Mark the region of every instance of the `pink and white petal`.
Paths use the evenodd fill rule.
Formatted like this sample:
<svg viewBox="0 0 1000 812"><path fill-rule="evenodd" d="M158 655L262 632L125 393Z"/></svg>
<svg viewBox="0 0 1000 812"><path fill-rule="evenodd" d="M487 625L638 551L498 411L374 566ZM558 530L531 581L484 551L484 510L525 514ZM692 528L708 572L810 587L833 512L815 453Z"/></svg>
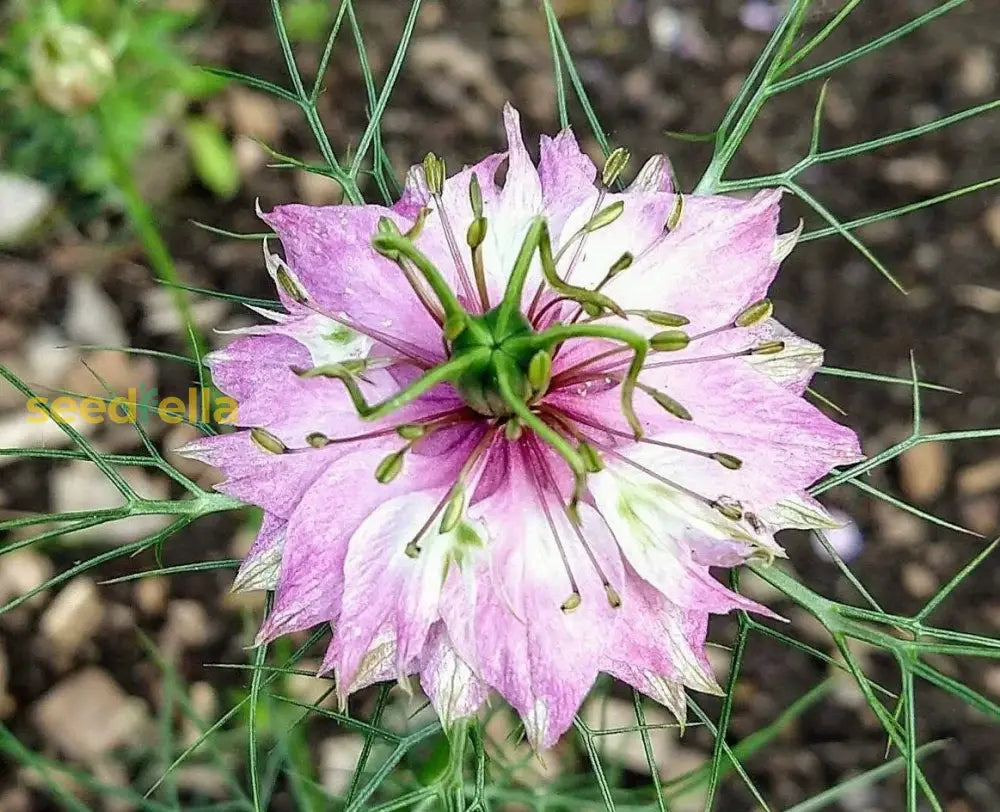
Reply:
<svg viewBox="0 0 1000 812"><path fill-rule="evenodd" d="M485 551L462 576L449 579L441 606L448 633L459 655L482 680L499 691L521 716L529 741L538 749L549 747L565 732L596 677L600 655L613 626L616 610L610 606L603 585L566 519L553 504L552 518L579 586L582 601L577 609L566 613L559 608L572 591L528 468L533 463L525 455L525 443L507 447L509 476L504 486L469 512L481 516L491 535ZM621 576L621 562L607 530L588 506L582 506L583 532L612 584Z"/></svg>
<svg viewBox="0 0 1000 812"><path fill-rule="evenodd" d="M776 530L783 529L833 529L841 527L842 523L833 517L820 502L806 494L793 494L760 511L759 516L762 522Z"/></svg>
<svg viewBox="0 0 1000 812"><path fill-rule="evenodd" d="M259 590L273 590L277 584L280 568L287 524L286 520L273 514L265 512L261 526L256 539L247 553L236 575L232 588L233 592Z"/></svg>
<svg viewBox="0 0 1000 812"><path fill-rule="evenodd" d="M488 696L489 686L478 678L470 666L461 658L451 642L443 623L438 623L432 628L419 668L421 686L429 698L446 730L457 720L474 715L479 709Z"/></svg>
<svg viewBox="0 0 1000 812"><path fill-rule="evenodd" d="M379 218L387 217L405 232L412 223L392 210L377 205L316 207L290 203L279 207L264 215L264 220L275 230L282 242L288 266L294 271L308 295L323 310L337 316L348 314L352 322L371 332L385 334L405 341L421 350L429 358L440 358L440 327L422 306L396 265L380 255L372 247L371 242L377 231ZM454 278L450 268L438 268L449 282Z"/></svg>
<svg viewBox="0 0 1000 812"><path fill-rule="evenodd" d="M639 171L633 181L628 188L628 192L663 192L670 193L674 191L674 173L670 160L666 155L658 154L650 157Z"/></svg>
<svg viewBox="0 0 1000 812"><path fill-rule="evenodd" d="M427 528L427 522L449 491L450 482L440 487L427 487L384 500L364 519L351 536L343 566L344 578L343 605L328 658L332 663L340 685L353 685L358 667L374 636L384 627L394 631L397 649L397 672L401 676L418 663L432 625L438 620L440 596L449 568L464 547L483 545L482 530L463 523L447 533L438 532L439 521ZM419 537L420 553L414 557L407 553L407 546Z"/></svg>
<svg viewBox="0 0 1000 812"><path fill-rule="evenodd" d="M374 471L387 452L399 448L398 438L382 444L373 443L342 457L323 471L303 496L288 522L283 560L273 610L260 632L259 639L265 640L334 620L339 617L345 587L344 564L351 538L362 524L381 506L397 497L427 489L437 489L451 484L480 432L472 427L466 443L438 456L408 455L401 474L387 484L379 484L374 477Z"/></svg>
<svg viewBox="0 0 1000 812"><path fill-rule="evenodd" d="M593 198L597 169L590 157L581 151L572 130L564 129L553 138L546 135L541 136L538 170L545 212L551 234L559 235L562 231L566 221L585 199Z"/></svg>

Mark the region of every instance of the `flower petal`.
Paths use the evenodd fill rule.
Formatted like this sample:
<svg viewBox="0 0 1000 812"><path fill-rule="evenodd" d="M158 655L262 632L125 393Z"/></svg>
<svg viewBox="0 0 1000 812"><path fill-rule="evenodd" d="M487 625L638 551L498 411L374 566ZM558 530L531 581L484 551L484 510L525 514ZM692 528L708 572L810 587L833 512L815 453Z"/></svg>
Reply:
<svg viewBox="0 0 1000 812"><path fill-rule="evenodd" d="M475 675L472 669L459 655L450 640L443 624L439 623L432 629L419 667L421 684L446 730L457 720L474 715L488 696L489 687Z"/></svg>

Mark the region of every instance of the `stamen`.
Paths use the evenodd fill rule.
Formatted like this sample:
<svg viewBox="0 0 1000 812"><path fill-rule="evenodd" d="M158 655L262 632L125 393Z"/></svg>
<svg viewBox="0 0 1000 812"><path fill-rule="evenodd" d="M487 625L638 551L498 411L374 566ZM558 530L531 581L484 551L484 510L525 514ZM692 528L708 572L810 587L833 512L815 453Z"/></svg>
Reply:
<svg viewBox="0 0 1000 812"><path fill-rule="evenodd" d="M250 438L252 442L265 452L276 455L280 455L287 452L288 448L280 439L270 432L262 428L252 428L250 431Z"/></svg>
<svg viewBox="0 0 1000 812"><path fill-rule="evenodd" d="M667 236L678 228L682 218L685 200L683 195L678 193L675 198L674 203L671 210L668 214L661 231L646 248L642 250L636 260L644 259L647 255L660 246Z"/></svg>
<svg viewBox="0 0 1000 812"><path fill-rule="evenodd" d="M690 337L685 331L673 329L661 331L653 335L649 340L651 349L658 352L668 352L679 351L687 348L690 342Z"/></svg>
<svg viewBox="0 0 1000 812"><path fill-rule="evenodd" d="M375 479L381 484L387 484L396 478L402 470L406 452L410 450L411 444L408 444L401 449L388 455L380 461L375 470Z"/></svg>
<svg viewBox="0 0 1000 812"><path fill-rule="evenodd" d="M637 388L649 395L659 406L672 415L682 420L691 421L693 418L691 414L685 407L672 397L661 391L641 383L637 383Z"/></svg>
<svg viewBox="0 0 1000 812"><path fill-rule="evenodd" d="M602 173L602 183L605 188L609 188L616 182L628 163L631 157L629 151L619 146L609 154L604 165Z"/></svg>
<svg viewBox="0 0 1000 812"><path fill-rule="evenodd" d="M483 215L484 209L482 193L477 174L473 172L470 179L469 193L471 206L474 217L467 230L466 239L472 253L473 270L483 312L487 312L491 308L485 274L482 245L485 240L487 232L487 220Z"/></svg>
<svg viewBox="0 0 1000 812"><path fill-rule="evenodd" d="M551 382L552 355L544 350L540 350L531 357L528 368L528 381L531 386L536 398L542 397Z"/></svg>
<svg viewBox="0 0 1000 812"><path fill-rule="evenodd" d="M442 193L446 169L444 160L439 158L432 153L428 153L424 160L424 168L428 186L432 199L435 203L449 249L467 301L471 303L477 301L476 294L463 259L459 250L455 234L443 202Z"/></svg>
<svg viewBox="0 0 1000 812"><path fill-rule="evenodd" d="M597 558L582 532L578 518L568 508L567 504L563 503L563 507L573 531L588 557L592 566L599 577L605 590L609 604L614 608L620 607L621 601L619 593L615 590ZM550 465L537 447L537 443L532 443L532 449L538 462L544 471L551 488L558 493L558 487Z"/></svg>

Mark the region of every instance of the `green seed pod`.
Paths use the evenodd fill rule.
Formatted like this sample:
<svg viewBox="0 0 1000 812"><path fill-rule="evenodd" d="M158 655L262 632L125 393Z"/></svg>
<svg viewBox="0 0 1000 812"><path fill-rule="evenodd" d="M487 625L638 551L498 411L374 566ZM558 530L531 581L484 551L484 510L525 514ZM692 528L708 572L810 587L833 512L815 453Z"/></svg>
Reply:
<svg viewBox="0 0 1000 812"><path fill-rule="evenodd" d="M711 458L729 470L739 470L742 466L743 462L738 458L729 454L718 452L711 454Z"/></svg>
<svg viewBox="0 0 1000 812"><path fill-rule="evenodd" d="M528 380L533 391L538 393L542 393L547 390L551 378L552 358L550 354L544 350L540 350L530 359L528 370Z"/></svg>
<svg viewBox="0 0 1000 812"><path fill-rule="evenodd" d="M620 200L611 204L595 214L594 216L583 228L584 232L591 233L612 223L620 217L624 209L624 201Z"/></svg>
<svg viewBox="0 0 1000 812"><path fill-rule="evenodd" d="M622 147L618 147L610 153L605 163L602 173L602 182L605 187L609 187L616 182L630 160L630 153Z"/></svg>
<svg viewBox="0 0 1000 812"><path fill-rule="evenodd" d="M738 314L734 320L734 326L742 328L752 326L770 317L773 312L773 303L767 297L751 304Z"/></svg>
<svg viewBox="0 0 1000 812"><path fill-rule="evenodd" d="M262 428L251 428L250 435L252 442L262 450L268 453L278 455L285 453L288 447L278 438L273 434Z"/></svg>
<svg viewBox="0 0 1000 812"><path fill-rule="evenodd" d="M649 341L653 350L660 352L665 352L678 351L687 348L690 342L690 338L688 334L681 330L665 330L657 333L652 336Z"/></svg>
<svg viewBox="0 0 1000 812"><path fill-rule="evenodd" d="M387 456L380 461L375 471L375 478L381 484L387 484L396 478L402 470L405 456L407 449L405 448Z"/></svg>

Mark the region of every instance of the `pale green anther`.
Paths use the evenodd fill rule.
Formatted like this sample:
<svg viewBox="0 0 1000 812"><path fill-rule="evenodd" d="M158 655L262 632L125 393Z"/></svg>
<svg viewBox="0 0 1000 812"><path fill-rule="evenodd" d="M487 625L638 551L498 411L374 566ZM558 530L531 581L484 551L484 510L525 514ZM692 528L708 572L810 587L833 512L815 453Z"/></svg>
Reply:
<svg viewBox="0 0 1000 812"><path fill-rule="evenodd" d="M612 151L606 160L602 173L602 182L605 187L609 187L616 182L624 169L630 160L630 153L621 146Z"/></svg>
<svg viewBox="0 0 1000 812"><path fill-rule="evenodd" d="M445 178L446 168L444 160L438 157L432 152L426 155L423 162L423 166L428 189L433 196L439 196L442 192Z"/></svg>
<svg viewBox="0 0 1000 812"><path fill-rule="evenodd" d="M739 506L731 503L716 500L711 503L711 507L732 521L740 521L743 517L743 511Z"/></svg>
<svg viewBox="0 0 1000 812"><path fill-rule="evenodd" d="M611 278L631 266L634 260L634 256L629 252L624 252L615 263L613 263L608 272L608 278Z"/></svg>
<svg viewBox="0 0 1000 812"><path fill-rule="evenodd" d="M653 335L650 339L650 345L653 350L660 352L667 352L683 350L688 347L690 340L689 334L681 330L664 330Z"/></svg>
<svg viewBox="0 0 1000 812"><path fill-rule="evenodd" d="M285 453L288 447L278 438L273 434L262 428L251 428L250 435L252 442L262 450L268 453L278 455Z"/></svg>
<svg viewBox="0 0 1000 812"><path fill-rule="evenodd" d="M416 559L420 553L420 548L417 541L413 540L408 543L405 548L405 554L412 559Z"/></svg>
<svg viewBox="0 0 1000 812"><path fill-rule="evenodd" d="M312 432L306 436L306 441L308 445L314 448L322 448L330 444L329 438L324 434L320 432Z"/></svg>
<svg viewBox="0 0 1000 812"><path fill-rule="evenodd" d="M477 174L473 171L470 178L469 191L470 202L473 214L476 219L482 217L484 209L483 204L482 190L479 183Z"/></svg>
<svg viewBox="0 0 1000 812"><path fill-rule="evenodd" d="M624 201L620 200L611 204L595 214L593 218L584 226L582 230L587 233L591 233L611 224L620 217L624 209Z"/></svg>
<svg viewBox="0 0 1000 812"><path fill-rule="evenodd" d="M387 456L380 461L375 471L375 478L381 484L387 484L396 478L402 470L406 451L409 449L404 448Z"/></svg>
<svg viewBox="0 0 1000 812"><path fill-rule="evenodd" d="M678 226L682 217L684 206L684 196L679 193L676 197L673 207L665 222L664 229L668 232L675 230Z"/></svg>
<svg viewBox="0 0 1000 812"><path fill-rule="evenodd" d="M785 350L785 342L781 341L768 341L751 348L751 354L758 355L775 355Z"/></svg>
<svg viewBox="0 0 1000 812"><path fill-rule="evenodd" d="M560 607L563 612L568 614L579 607L582 599L578 592L573 592L561 605Z"/></svg>
<svg viewBox="0 0 1000 812"><path fill-rule="evenodd" d="M482 245L485 239L487 232L487 220L481 216L477 216L470 224L467 230L466 239L470 248L475 249Z"/></svg>
<svg viewBox="0 0 1000 812"><path fill-rule="evenodd" d="M396 432L401 438L408 440L414 440L419 439L426 434L426 426L419 424L410 424L397 425Z"/></svg>
<svg viewBox="0 0 1000 812"><path fill-rule="evenodd" d="M588 473L598 473L604 470L604 463L598 451L590 444L585 441L581 441L577 447L577 450L583 460Z"/></svg>
<svg viewBox="0 0 1000 812"><path fill-rule="evenodd" d="M605 589L608 602L611 607L616 609L620 607L622 603L622 600L618 592L609 584L604 584Z"/></svg>
<svg viewBox="0 0 1000 812"><path fill-rule="evenodd" d="M427 207L422 207L419 211L413 225L405 233L405 238L412 240L416 240L422 232L423 228L431 210Z"/></svg>
<svg viewBox="0 0 1000 812"><path fill-rule="evenodd" d="M307 295L298 283L285 268L279 266L275 272L277 284L288 297L299 304L305 304L308 300Z"/></svg>
<svg viewBox="0 0 1000 812"><path fill-rule="evenodd" d="M510 442L515 442L520 439L523 432L523 426L520 420L516 417L511 417L506 423L504 427L504 438Z"/></svg>
<svg viewBox="0 0 1000 812"><path fill-rule="evenodd" d="M738 314L734 320L733 324L737 327L743 328L752 326L770 317L773 312L773 303L767 297L751 304Z"/></svg>
<svg viewBox="0 0 1000 812"><path fill-rule="evenodd" d="M658 390L647 390L656 403L667 412L680 419L688 421L693 419L691 413L681 404L673 398Z"/></svg>
<svg viewBox="0 0 1000 812"><path fill-rule="evenodd" d="M551 379L552 362L552 358L550 353L544 350L539 350L532 357L529 363L528 370L528 381L532 388L533 392L541 394L547 390Z"/></svg>
<svg viewBox="0 0 1000 812"><path fill-rule="evenodd" d="M681 327L690 323L688 318L684 316L663 311L647 310L635 310L628 313L638 315L650 323L658 326L673 327Z"/></svg>
<svg viewBox="0 0 1000 812"><path fill-rule="evenodd" d="M444 534L452 532L464 516L466 504L466 495L465 490L460 484L456 484L444 510L439 528L439 533Z"/></svg>
<svg viewBox="0 0 1000 812"><path fill-rule="evenodd" d="M443 334L446 340L451 342L464 332L468 324L468 320L465 313L456 313L447 318L443 326Z"/></svg>
<svg viewBox="0 0 1000 812"><path fill-rule="evenodd" d="M742 466L743 462L738 458L729 454L719 452L711 453L711 458L729 470L739 470Z"/></svg>

